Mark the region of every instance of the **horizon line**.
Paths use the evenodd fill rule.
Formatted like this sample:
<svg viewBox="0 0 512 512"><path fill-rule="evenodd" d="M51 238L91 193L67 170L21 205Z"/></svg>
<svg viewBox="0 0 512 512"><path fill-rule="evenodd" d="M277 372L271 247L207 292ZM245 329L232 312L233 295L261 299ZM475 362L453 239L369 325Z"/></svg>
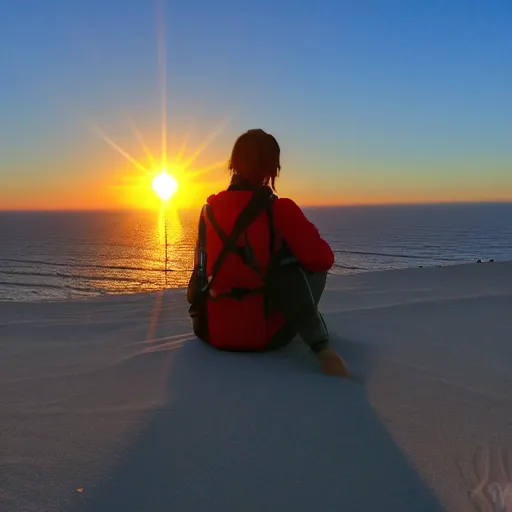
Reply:
<svg viewBox="0 0 512 512"><path fill-rule="evenodd" d="M382 207L420 206L461 205L488 205L495 204L497 205L512 204L512 199L505 199L501 200L464 200L404 202L363 203L343 203L299 205L302 209L307 209L339 208ZM68 212L84 213L88 212L92 213L109 212L158 212L160 208L115 207L112 208L104 207L102 208L28 208L4 209L0 208L0 213L64 213ZM175 209L178 211L197 211L201 206L181 207Z"/></svg>

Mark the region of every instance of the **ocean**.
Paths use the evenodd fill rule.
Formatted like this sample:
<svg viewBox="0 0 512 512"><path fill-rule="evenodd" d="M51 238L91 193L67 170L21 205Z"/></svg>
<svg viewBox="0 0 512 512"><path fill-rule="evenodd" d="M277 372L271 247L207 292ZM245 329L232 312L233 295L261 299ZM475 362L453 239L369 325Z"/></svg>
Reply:
<svg viewBox="0 0 512 512"><path fill-rule="evenodd" d="M113 294L135 293L186 286L192 266L194 245L197 232L198 212L175 212L110 211L106 212L0 212L0 301L63 300ZM489 204L478 204L334 207L304 209L308 218L316 224L324 237L330 242L336 255L336 262L331 273L340 274L425 266L446 265L471 262L512 260L512 203Z"/></svg>

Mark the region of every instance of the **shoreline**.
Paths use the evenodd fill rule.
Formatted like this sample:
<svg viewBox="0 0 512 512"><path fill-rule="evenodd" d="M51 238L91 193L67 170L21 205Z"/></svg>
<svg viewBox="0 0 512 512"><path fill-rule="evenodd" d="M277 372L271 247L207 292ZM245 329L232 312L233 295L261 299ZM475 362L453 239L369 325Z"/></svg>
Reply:
<svg viewBox="0 0 512 512"><path fill-rule="evenodd" d="M378 274L379 275L384 273L388 274L416 271L420 272L435 269L465 267L475 265L499 265L512 263L512 260L501 260L444 264L405 267L390 269L380 269L364 270L347 273L328 273L328 280L349 279L358 276ZM181 286L173 288L162 288L145 291L140 291L132 293L108 293L93 295L84 297L37 299L0 299L0 304L23 303L46 303L83 302L99 300L114 297L149 296L162 292L167 293L181 290L185 293L186 287Z"/></svg>

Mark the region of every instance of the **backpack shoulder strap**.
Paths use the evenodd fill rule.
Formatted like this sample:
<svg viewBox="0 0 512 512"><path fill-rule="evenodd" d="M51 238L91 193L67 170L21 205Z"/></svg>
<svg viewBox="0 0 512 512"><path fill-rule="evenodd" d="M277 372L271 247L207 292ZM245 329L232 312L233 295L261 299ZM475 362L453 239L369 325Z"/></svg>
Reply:
<svg viewBox="0 0 512 512"><path fill-rule="evenodd" d="M269 244L269 249L270 261L272 261L274 256L275 248L276 236L276 232L274 220L273 207L273 201L278 198L274 195L272 195L266 207L267 218L268 222L269 236L270 243Z"/></svg>
<svg viewBox="0 0 512 512"><path fill-rule="evenodd" d="M196 300L198 292L204 287L207 282L206 273L206 229L204 213L205 211L205 206L203 206L199 217L198 226L198 234L194 252L194 264L187 288L187 301L191 304Z"/></svg>

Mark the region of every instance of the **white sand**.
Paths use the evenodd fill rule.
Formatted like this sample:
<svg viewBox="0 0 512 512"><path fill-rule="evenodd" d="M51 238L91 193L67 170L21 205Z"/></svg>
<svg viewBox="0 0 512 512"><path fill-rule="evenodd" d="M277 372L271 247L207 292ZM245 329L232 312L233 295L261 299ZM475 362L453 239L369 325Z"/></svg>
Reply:
<svg viewBox="0 0 512 512"><path fill-rule="evenodd" d="M512 263L496 263L376 273L330 279L322 308L335 337L334 344L346 357L358 377L352 382L321 376L315 361L299 342L277 354L244 355L220 353L203 345L192 336L183 289L157 294L60 303L0 303L0 508L1 512L106 511L222 511L438 511L512 511Z"/></svg>

